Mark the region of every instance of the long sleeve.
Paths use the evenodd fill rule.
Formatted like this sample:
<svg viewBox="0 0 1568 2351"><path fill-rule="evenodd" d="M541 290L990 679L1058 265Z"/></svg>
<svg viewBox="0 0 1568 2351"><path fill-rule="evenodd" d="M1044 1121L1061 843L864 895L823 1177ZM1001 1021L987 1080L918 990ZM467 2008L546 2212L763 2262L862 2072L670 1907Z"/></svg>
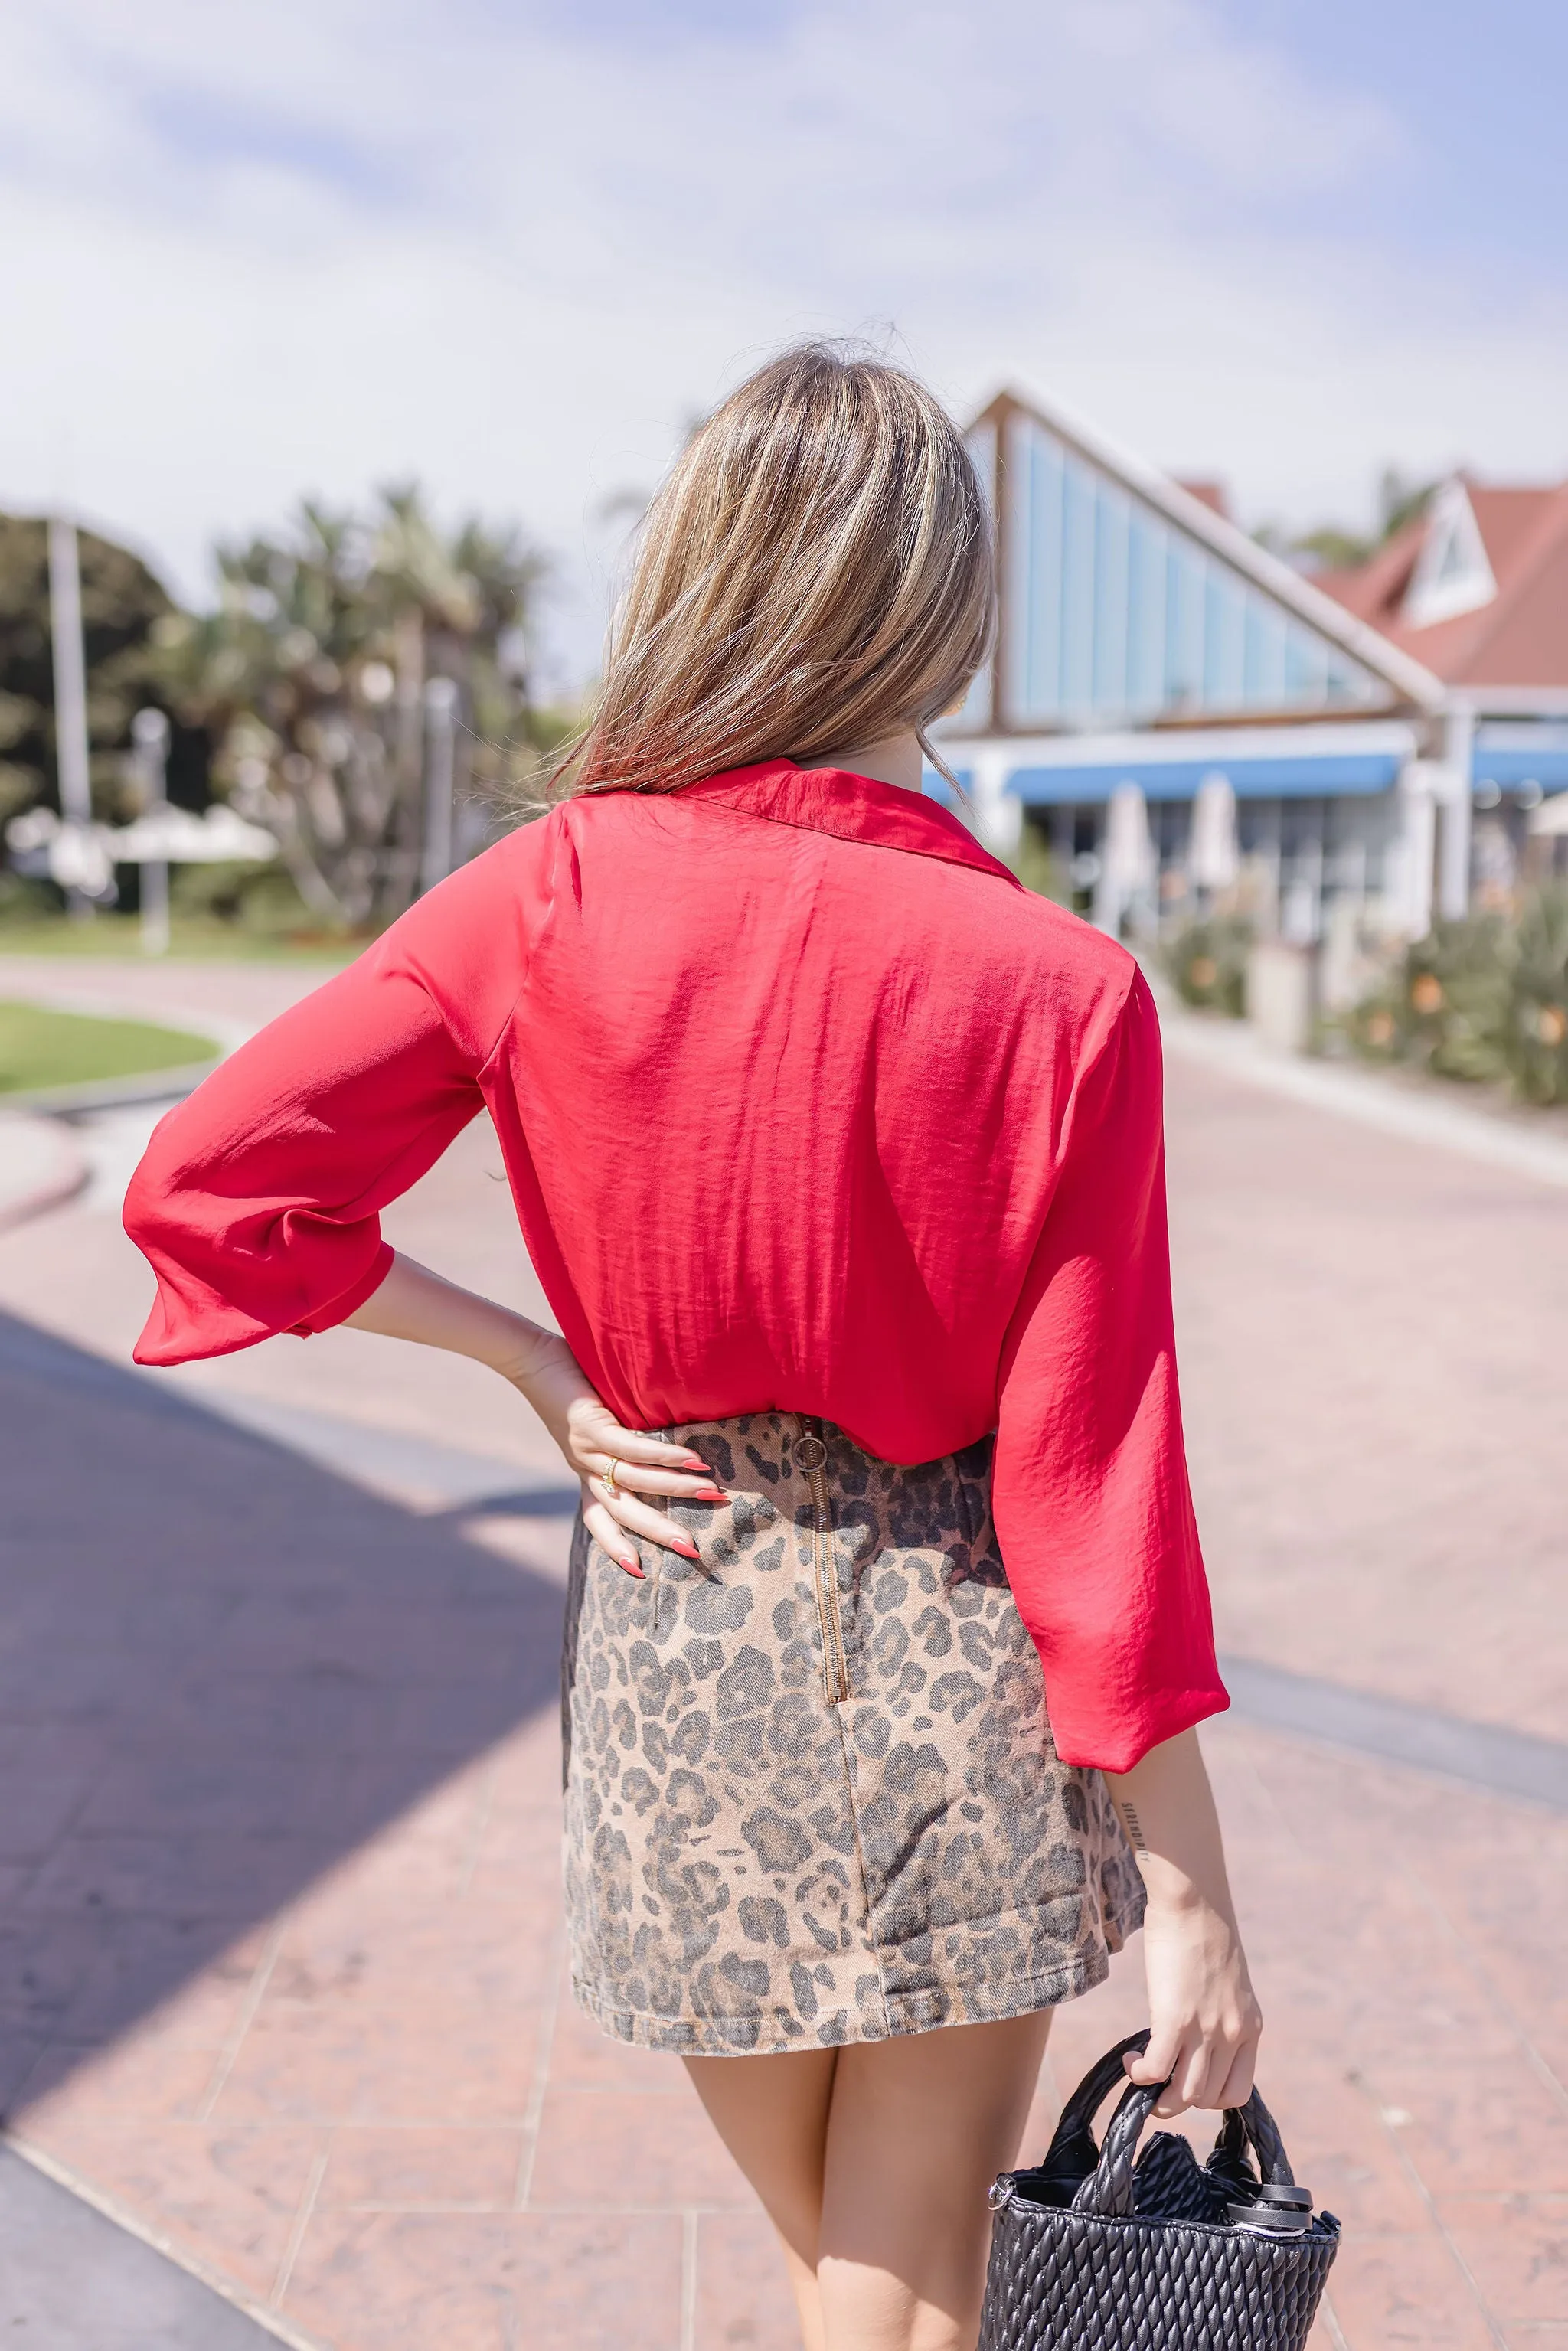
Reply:
<svg viewBox="0 0 1568 2351"><path fill-rule="evenodd" d="M1003 1353L994 1488L996 1529L1019 1610L1041 1656L1056 1747L1065 1761L1125 1771L1149 1749L1228 1704L1216 1665L1209 1600L1186 1474L1175 1360L1164 1165L1162 1069L1157 1015L1141 974L1097 1057L1080 1081L1065 1123L1062 1161L1042 1233Z"/></svg>
<svg viewBox="0 0 1568 2351"><path fill-rule="evenodd" d="M517 918L497 862L507 855L505 843L434 891L350 967L237 1050L158 1126L126 1196L125 1227L158 1275L158 1295L134 1354L141 1364L167 1364L241 1349L277 1332L315 1333L342 1322L379 1287L393 1254L381 1237L379 1210L413 1185L483 1105L477 1075L518 982L508 953Z"/></svg>

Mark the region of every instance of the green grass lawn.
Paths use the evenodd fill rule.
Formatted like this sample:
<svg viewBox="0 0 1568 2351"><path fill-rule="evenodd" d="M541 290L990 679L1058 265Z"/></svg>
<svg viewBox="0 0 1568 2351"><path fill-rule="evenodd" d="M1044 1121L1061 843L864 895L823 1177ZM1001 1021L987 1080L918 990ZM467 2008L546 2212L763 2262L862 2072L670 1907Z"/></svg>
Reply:
<svg viewBox="0 0 1568 2351"><path fill-rule="evenodd" d="M218 1049L211 1039L140 1021L94 1018L15 1001L0 1000L0 1096L193 1065L213 1059Z"/></svg>
<svg viewBox="0 0 1568 2351"><path fill-rule="evenodd" d="M313 964L340 968L354 959L368 942L368 936L302 929L285 934L249 929L235 923L176 914L172 925L171 957L206 960L255 960ZM0 978L6 955L141 958L140 926L137 915L99 913L91 921L73 922L59 914L34 920L12 914L0 923Z"/></svg>

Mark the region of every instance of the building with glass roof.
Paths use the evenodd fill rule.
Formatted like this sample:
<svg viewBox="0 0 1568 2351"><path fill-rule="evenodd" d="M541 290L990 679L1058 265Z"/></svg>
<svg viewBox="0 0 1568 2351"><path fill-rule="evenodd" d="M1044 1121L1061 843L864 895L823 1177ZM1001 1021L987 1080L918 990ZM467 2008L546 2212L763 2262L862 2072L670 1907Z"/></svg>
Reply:
<svg viewBox="0 0 1568 2351"><path fill-rule="evenodd" d="M969 443L995 501L1001 611L998 644L962 712L941 727L944 757L967 789L982 834L1006 851L1036 827L1099 920L1118 921L1140 894L1170 912L1228 882L1265 925L1306 943L1319 938L1336 904L1390 934L1420 935L1435 910L1456 914L1515 875L1533 832L1552 830L1551 795L1568 790L1568 487L1492 491L1457 476L1377 556L1354 571L1307 578L1238 528L1211 486L1182 485L1134 460L1048 404L1003 392L973 424Z"/></svg>

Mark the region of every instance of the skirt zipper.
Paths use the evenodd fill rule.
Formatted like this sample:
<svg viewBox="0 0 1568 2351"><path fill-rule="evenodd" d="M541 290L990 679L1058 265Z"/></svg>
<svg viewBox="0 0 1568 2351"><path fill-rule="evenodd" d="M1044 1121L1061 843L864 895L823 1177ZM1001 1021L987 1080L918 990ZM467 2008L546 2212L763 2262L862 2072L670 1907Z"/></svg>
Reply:
<svg viewBox="0 0 1568 2351"><path fill-rule="evenodd" d="M824 1697L828 1706L836 1706L851 1695L833 1553L831 1506L824 1463L804 1470L813 1510L813 1557L815 1593L821 1647ZM821 1448L821 1441L799 1415L796 1423L802 1437L809 1437Z"/></svg>

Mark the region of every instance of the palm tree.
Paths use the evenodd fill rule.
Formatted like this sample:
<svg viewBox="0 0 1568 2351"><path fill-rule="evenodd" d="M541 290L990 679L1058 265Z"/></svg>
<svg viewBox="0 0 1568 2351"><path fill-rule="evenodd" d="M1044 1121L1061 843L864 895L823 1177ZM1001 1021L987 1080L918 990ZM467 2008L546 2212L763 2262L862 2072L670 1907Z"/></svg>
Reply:
<svg viewBox="0 0 1568 2351"><path fill-rule="evenodd" d="M1284 542L1278 551L1311 558L1318 569L1355 569L1380 550L1425 511L1437 486L1435 481L1409 480L1392 465L1385 467L1379 483L1377 523L1372 531L1362 531L1328 522Z"/></svg>
<svg viewBox="0 0 1568 2351"><path fill-rule="evenodd" d="M385 488L368 517L304 502L287 532L219 551L220 596L216 610L167 631L166 684L182 714L206 726L214 743L214 779L243 814L271 827L303 899L319 917L357 926L389 920L411 901L419 884L425 770L424 687L439 676L455 685L460 792L495 806L551 734L530 697L523 648L547 566L517 531L494 533L474 519L444 537L413 485Z"/></svg>

